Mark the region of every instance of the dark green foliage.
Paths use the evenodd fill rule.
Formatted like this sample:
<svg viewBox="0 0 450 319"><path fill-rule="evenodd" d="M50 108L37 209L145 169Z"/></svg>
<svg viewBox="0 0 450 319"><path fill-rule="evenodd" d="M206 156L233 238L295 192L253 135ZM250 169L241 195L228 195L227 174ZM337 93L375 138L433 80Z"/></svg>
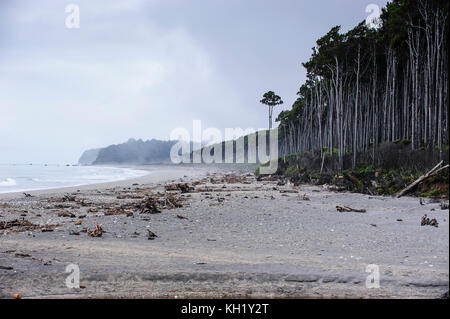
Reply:
<svg viewBox="0 0 450 319"><path fill-rule="evenodd" d="M281 154L287 154L319 151L321 156L325 154L326 162L328 158L337 155L337 169L344 170L351 155L353 169L362 161L378 166L382 160L377 158L378 154L387 155L377 148L393 143L406 145L412 150L423 150L431 154L418 157L429 157L428 167L448 157L449 130L448 113L448 1L427 0L421 1L393 0L382 11L380 29L371 29L363 22L347 32L342 34L340 26L336 26L318 40L309 60L303 64L307 71L307 81L301 85L291 110L282 112L277 119L280 123L279 129Z"/></svg>
<svg viewBox="0 0 450 319"><path fill-rule="evenodd" d="M277 95L272 91L268 91L270 92L265 93L262 100L259 102L261 103L268 106L276 106L281 105L284 103L281 98L281 97Z"/></svg>
<svg viewBox="0 0 450 319"><path fill-rule="evenodd" d="M273 108L277 106L281 105L284 103L280 96L276 95L273 91L268 91L270 92L265 93L262 100L259 102L269 107L269 130L273 129L272 128L272 124Z"/></svg>
<svg viewBox="0 0 450 319"><path fill-rule="evenodd" d="M413 151L409 149L408 143L392 143L392 144L380 146L377 167L364 161L364 159L370 158L370 154L360 154L359 164L355 169L351 169L351 159L347 156L344 162L346 168L340 172L336 170L337 164L336 156L327 158L324 170L320 174L321 164L321 159L319 150L313 153L305 152L301 154L284 156L279 159L277 175L286 177L295 184L309 184L322 185L327 184L336 186L340 189L374 195L392 195L402 190L428 171L429 163L438 158L439 152L431 153L427 151L417 150ZM448 186L449 170L447 169L426 181L417 188L413 194L424 197L448 197ZM448 162L448 157L444 160Z"/></svg>

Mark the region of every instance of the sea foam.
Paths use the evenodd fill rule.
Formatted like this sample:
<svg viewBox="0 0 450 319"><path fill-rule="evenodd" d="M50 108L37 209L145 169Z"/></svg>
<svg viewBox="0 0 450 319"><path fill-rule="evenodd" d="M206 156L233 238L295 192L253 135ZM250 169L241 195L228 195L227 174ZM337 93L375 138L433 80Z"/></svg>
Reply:
<svg viewBox="0 0 450 319"><path fill-rule="evenodd" d="M17 165L0 164L0 193L7 193L70 187L93 184L117 181L141 177L149 174L149 171L138 170L126 168L86 166L33 165Z"/></svg>
<svg viewBox="0 0 450 319"><path fill-rule="evenodd" d="M10 178L6 178L6 180L0 180L0 187L4 187L15 186L17 185L17 183L14 179Z"/></svg>

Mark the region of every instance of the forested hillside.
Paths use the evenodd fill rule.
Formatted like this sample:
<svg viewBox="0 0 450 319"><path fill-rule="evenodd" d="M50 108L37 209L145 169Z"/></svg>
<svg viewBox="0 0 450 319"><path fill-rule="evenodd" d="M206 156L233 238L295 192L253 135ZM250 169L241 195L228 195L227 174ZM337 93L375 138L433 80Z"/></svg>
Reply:
<svg viewBox="0 0 450 319"><path fill-rule="evenodd" d="M299 88L298 97L291 110L282 112L279 117L280 145L282 154L298 154L304 152L315 152L323 158L334 158L337 170L355 166L364 158L365 162L376 163L382 145L397 143L408 146L408 150L428 150L437 160L448 155L448 1L429 0L425 1L396 0L389 3L382 11L380 28L370 28L363 22L346 33L342 33L339 26L333 28L317 42L309 61L302 64L307 69L307 81Z"/></svg>
<svg viewBox="0 0 450 319"><path fill-rule="evenodd" d="M79 164L85 165L124 164L141 164L164 163L171 163L170 150L177 141L163 141L154 139L145 141L141 140L130 139L125 143L115 145L111 145L107 147L98 149L85 151L79 160Z"/></svg>

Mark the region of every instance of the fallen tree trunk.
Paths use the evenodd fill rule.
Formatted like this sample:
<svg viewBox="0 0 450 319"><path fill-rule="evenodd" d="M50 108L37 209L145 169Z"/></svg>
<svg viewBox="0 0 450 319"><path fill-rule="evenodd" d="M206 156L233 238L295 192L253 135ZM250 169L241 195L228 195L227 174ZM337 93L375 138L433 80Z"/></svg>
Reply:
<svg viewBox="0 0 450 319"><path fill-rule="evenodd" d="M430 178L432 176L434 176L438 174L442 171L449 168L450 166L450 165L447 165L443 167L438 170L431 175L430 174Z"/></svg>
<svg viewBox="0 0 450 319"><path fill-rule="evenodd" d="M426 174L422 176L414 182L400 192L398 193L397 198L401 198L402 197L408 193L415 187L423 182L427 179L437 174L443 170L449 167L449 165L446 166L440 169L443 163L443 161L442 161L430 171Z"/></svg>

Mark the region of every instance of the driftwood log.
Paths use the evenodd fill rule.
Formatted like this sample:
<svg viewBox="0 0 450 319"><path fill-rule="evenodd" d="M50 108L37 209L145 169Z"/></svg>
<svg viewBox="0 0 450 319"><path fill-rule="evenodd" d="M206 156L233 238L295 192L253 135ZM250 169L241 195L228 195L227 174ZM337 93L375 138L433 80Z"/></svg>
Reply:
<svg viewBox="0 0 450 319"><path fill-rule="evenodd" d="M351 212L362 213L366 213L366 210L364 209L356 209L346 206L342 207L340 206L336 206L337 211L342 212Z"/></svg>
<svg viewBox="0 0 450 319"><path fill-rule="evenodd" d="M415 187L423 182L427 179L431 177L436 175L445 169L449 168L449 165L446 166L441 168L443 161L442 161L430 171L426 174L422 176L414 182L397 194L397 198L403 197L404 196L408 193Z"/></svg>

